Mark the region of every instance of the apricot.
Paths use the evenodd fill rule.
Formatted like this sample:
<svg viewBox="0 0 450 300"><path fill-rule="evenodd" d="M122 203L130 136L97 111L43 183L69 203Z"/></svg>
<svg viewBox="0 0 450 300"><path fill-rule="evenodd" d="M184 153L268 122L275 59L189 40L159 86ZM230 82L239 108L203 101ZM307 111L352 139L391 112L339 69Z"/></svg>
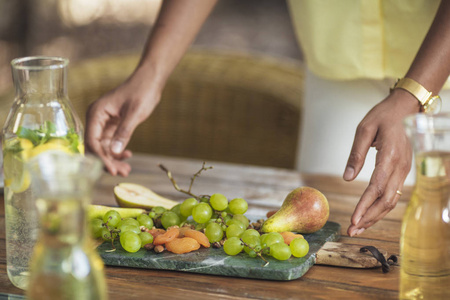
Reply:
<svg viewBox="0 0 450 300"><path fill-rule="evenodd" d="M167 250L173 253L178 254L182 254L197 250L200 248L200 244L194 239L189 237L185 237L181 238L176 238L171 241L166 243L165 245Z"/></svg>
<svg viewBox="0 0 450 300"><path fill-rule="evenodd" d="M191 229L185 231L184 234L185 237L189 237L194 239L201 245L206 248L208 248L210 247L210 243L208 239L205 234L201 232L196 230Z"/></svg>
<svg viewBox="0 0 450 300"><path fill-rule="evenodd" d="M304 238L303 235L299 234L297 234L293 232L285 231L287 232L282 232L280 233L282 236L284 240L285 244L290 245L291 242L296 238Z"/></svg>
<svg viewBox="0 0 450 300"><path fill-rule="evenodd" d="M167 243L173 240L179 236L179 228L177 227L171 227L163 234L159 235L154 238L153 244L156 245L162 245Z"/></svg>

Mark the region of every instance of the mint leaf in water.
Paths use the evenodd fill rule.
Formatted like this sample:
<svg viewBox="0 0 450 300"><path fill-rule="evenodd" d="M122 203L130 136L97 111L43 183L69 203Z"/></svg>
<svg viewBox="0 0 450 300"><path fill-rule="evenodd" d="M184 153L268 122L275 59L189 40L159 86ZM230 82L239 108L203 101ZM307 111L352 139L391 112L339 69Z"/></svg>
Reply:
<svg viewBox="0 0 450 300"><path fill-rule="evenodd" d="M79 137L78 135L72 127L67 134L66 137L66 138L69 142L70 145L69 148L73 153L79 153L78 147L79 145Z"/></svg>
<svg viewBox="0 0 450 300"><path fill-rule="evenodd" d="M32 142L34 146L38 145L41 141L41 137L36 130L33 130L20 126L18 129L17 133L16 133L19 138L22 138L27 139Z"/></svg>

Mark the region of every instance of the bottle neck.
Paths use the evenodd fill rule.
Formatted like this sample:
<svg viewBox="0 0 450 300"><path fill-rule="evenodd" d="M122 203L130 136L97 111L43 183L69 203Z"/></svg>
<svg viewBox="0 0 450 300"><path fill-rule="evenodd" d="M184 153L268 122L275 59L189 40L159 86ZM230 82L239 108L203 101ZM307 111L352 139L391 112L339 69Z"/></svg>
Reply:
<svg viewBox="0 0 450 300"><path fill-rule="evenodd" d="M13 60L12 65L12 75L17 97L21 98L28 95L51 95L52 97L61 98L67 97L66 79L68 60L63 58L41 57L28 57L19 59Z"/></svg>

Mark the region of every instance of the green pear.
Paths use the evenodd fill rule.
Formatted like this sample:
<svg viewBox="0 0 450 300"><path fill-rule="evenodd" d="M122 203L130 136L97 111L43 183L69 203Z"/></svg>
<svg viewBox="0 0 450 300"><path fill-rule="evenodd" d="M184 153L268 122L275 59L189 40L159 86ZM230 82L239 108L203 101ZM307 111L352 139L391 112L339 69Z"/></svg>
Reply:
<svg viewBox="0 0 450 300"><path fill-rule="evenodd" d="M288 194L279 210L265 221L262 227L262 232L279 232L290 231L302 233L312 233L322 228L328 220L329 214L329 205L325 196L319 190L309 187L298 187Z"/></svg>
<svg viewBox="0 0 450 300"><path fill-rule="evenodd" d="M114 193L116 200L120 207L141 208L146 209L150 209L154 207L159 206L170 209L179 203L175 201L163 197L155 193L151 190L141 185L132 183L120 183L114 187Z"/></svg>

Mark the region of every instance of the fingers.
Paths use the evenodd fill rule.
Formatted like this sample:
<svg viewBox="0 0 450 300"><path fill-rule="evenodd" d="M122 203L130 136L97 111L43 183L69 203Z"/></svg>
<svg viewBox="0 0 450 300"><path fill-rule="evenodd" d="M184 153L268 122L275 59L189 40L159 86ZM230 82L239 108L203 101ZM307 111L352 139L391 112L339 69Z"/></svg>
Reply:
<svg viewBox="0 0 450 300"><path fill-rule="evenodd" d="M363 120L358 127L355 134L355 138L353 144L345 170L343 177L345 181L350 181L354 179L358 175L362 168L368 151L372 144L375 138L377 132L376 128L371 128L365 125Z"/></svg>
<svg viewBox="0 0 450 300"><path fill-rule="evenodd" d="M103 161L105 168L110 174L114 175L128 176L131 170L130 164L121 161L128 158L132 155L130 150L124 151L118 155L113 155L110 151L111 140L117 128L118 123L117 118L115 118L106 113L101 105L94 105L89 108L87 115L86 136L85 134L86 147L88 151L99 156L99 158Z"/></svg>
<svg viewBox="0 0 450 300"><path fill-rule="evenodd" d="M348 234L351 236L359 235L366 229L370 227L387 215L396 205L401 196L397 191L401 191L403 187L403 183L406 177L406 174L400 169L395 169L381 193L377 198L373 193L372 181L361 198L360 202L358 204L352 217L352 224L348 229Z"/></svg>
<svg viewBox="0 0 450 300"><path fill-rule="evenodd" d="M109 172L113 175L117 175L117 170L115 165L112 160L108 157L107 153L104 149L103 140L102 141L103 134L103 130L106 126L108 117L103 111L98 109L99 106L91 106L88 110L86 117L87 122L86 125L86 132L85 137L86 147L87 151L88 151L99 156L108 172Z"/></svg>
<svg viewBox="0 0 450 300"><path fill-rule="evenodd" d="M383 196L385 192L387 184L392 180L392 175L394 172L394 167L397 159L390 153L386 154L384 150L380 150L377 154L377 163L374 171L370 180L369 185L366 189L357 205L354 213L352 217L352 224L358 224L362 216L368 209L372 205L375 200Z"/></svg>
<svg viewBox="0 0 450 300"><path fill-rule="evenodd" d="M119 124L118 124L111 141L110 149L113 154L117 155L121 154L124 150L130 139L135 129L147 115L141 117L142 113L138 107L128 107L125 111L123 115Z"/></svg>

